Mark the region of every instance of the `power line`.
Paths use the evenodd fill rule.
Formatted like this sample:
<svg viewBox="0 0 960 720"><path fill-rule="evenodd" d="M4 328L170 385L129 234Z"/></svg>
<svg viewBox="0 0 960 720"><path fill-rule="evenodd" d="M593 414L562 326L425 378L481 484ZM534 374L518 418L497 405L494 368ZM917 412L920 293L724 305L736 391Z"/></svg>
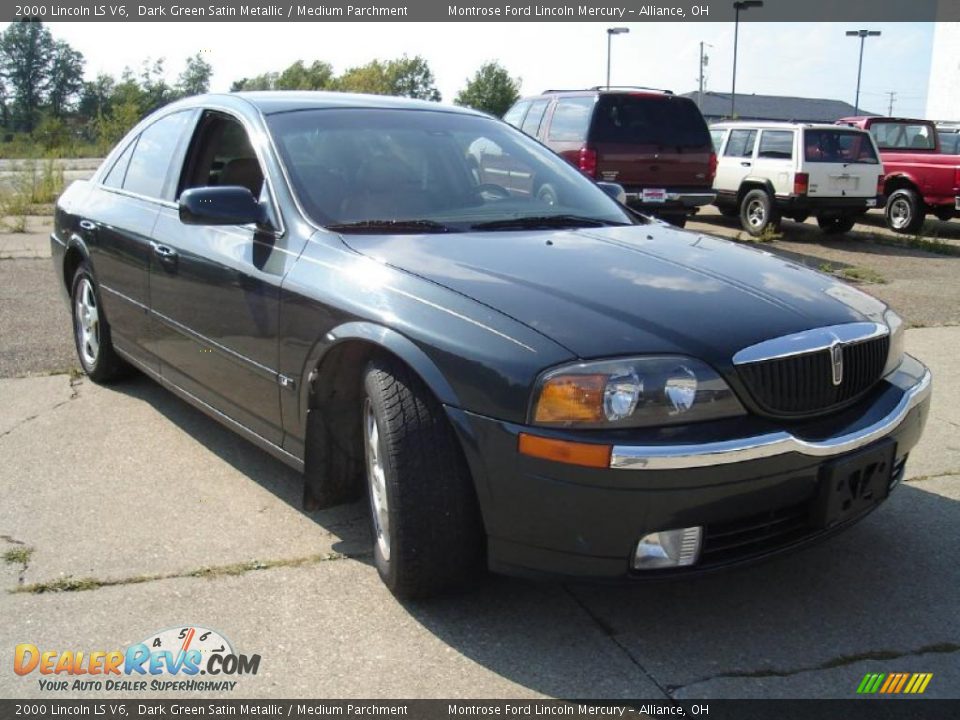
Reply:
<svg viewBox="0 0 960 720"><path fill-rule="evenodd" d="M894 91L889 91L886 93L889 97L888 117L893 115L893 108L897 93Z"/></svg>

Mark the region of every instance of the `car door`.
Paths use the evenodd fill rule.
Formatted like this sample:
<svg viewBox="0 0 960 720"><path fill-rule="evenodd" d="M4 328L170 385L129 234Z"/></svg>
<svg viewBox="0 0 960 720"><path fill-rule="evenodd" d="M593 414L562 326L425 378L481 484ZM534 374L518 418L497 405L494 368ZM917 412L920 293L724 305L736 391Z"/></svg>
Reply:
<svg viewBox="0 0 960 720"><path fill-rule="evenodd" d="M205 110L198 123L184 161L176 196L185 189L217 185L246 187L267 207L273 229L248 226L200 226L181 223L176 206L161 208L153 234L153 254L150 269L150 298L157 329L155 348L164 378L216 409L250 431L276 445L282 444L278 364L279 284L297 255L285 249L281 220L272 201L261 163L242 120L226 112Z"/></svg>
<svg viewBox="0 0 960 720"><path fill-rule="evenodd" d="M753 129L738 128L731 129L724 149L722 158L718 165L715 186L723 191L736 193L744 179L753 173L753 157L757 131Z"/></svg>
<svg viewBox="0 0 960 720"><path fill-rule="evenodd" d="M150 349L151 323L148 312L149 290L150 241L155 222L163 202L164 186L168 183L172 161L183 148L185 132L195 111L185 110L165 115L130 138L90 195L78 230L87 246L98 283L104 312L110 323L113 343L152 370L158 370L158 364Z"/></svg>
<svg viewBox="0 0 960 720"><path fill-rule="evenodd" d="M790 129L763 129L760 134L752 176L769 180L773 187L776 196L785 197L793 193L795 143L795 132Z"/></svg>

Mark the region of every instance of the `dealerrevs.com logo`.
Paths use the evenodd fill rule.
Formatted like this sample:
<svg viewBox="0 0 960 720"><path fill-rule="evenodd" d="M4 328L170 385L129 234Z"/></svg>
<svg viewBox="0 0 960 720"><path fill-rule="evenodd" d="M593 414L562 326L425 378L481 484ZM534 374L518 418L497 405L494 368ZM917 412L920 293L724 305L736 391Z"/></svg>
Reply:
<svg viewBox="0 0 960 720"><path fill-rule="evenodd" d="M14 672L23 677L36 675L41 690L54 692L79 691L232 691L238 683L233 677L257 674L261 659L259 654L248 655L236 653L228 640L216 631L198 626L187 626L163 630L121 650L51 650L29 643L17 644L14 655Z"/></svg>

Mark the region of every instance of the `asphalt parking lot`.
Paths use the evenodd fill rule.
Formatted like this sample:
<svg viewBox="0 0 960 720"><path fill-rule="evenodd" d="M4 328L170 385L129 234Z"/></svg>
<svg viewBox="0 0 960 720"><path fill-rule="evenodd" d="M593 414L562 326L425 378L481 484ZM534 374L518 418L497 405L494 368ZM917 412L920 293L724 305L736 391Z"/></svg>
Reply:
<svg viewBox="0 0 960 720"><path fill-rule="evenodd" d="M821 240L784 223L785 236L767 248L817 261L823 254L854 267L881 262L884 282L864 283L863 288L895 303L917 327L908 332L907 347L935 372L934 401L924 440L912 453L905 482L885 505L849 532L809 549L755 566L699 579L630 587L543 584L493 577L472 594L419 603L399 603L382 587L370 562L366 509L359 504L310 513L300 510L301 480L296 474L141 376L105 389L76 374L67 316L45 254L42 222L34 235L0 236L0 543L0 648L27 641L45 649L114 649L141 640L164 628L196 624L218 630L241 652L262 655L259 674L240 678L236 697L388 697L849 698L867 672L932 672L927 697L960 697L960 433L960 335L959 258L847 240ZM35 676L20 677L0 672L0 697L43 697ZM734 235L721 218L704 215L691 229Z"/></svg>

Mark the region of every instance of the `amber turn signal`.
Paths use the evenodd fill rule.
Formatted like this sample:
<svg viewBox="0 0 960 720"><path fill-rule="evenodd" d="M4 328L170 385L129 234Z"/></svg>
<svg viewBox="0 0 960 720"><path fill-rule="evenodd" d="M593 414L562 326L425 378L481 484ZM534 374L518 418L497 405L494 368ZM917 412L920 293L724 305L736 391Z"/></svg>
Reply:
<svg viewBox="0 0 960 720"><path fill-rule="evenodd" d="M518 449L521 454L568 464L598 468L609 468L612 446L596 444L574 442L558 440L520 433L518 443Z"/></svg>
<svg viewBox="0 0 960 720"><path fill-rule="evenodd" d="M604 390L608 376L601 374L566 374L552 377L542 387L535 410L534 421L541 423L598 423L604 420L602 404Z"/></svg>

